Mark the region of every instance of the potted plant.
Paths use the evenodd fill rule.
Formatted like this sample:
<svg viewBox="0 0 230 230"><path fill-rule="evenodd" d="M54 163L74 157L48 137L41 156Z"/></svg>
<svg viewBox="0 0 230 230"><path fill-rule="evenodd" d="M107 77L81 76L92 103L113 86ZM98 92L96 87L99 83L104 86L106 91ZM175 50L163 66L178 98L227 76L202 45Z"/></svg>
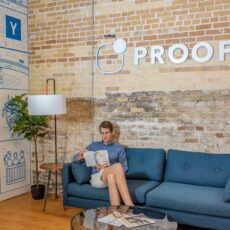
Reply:
<svg viewBox="0 0 230 230"><path fill-rule="evenodd" d="M33 198L36 199L42 199L44 196L45 189L45 185L39 184L39 178L38 159L37 142L39 137L44 137L47 133L48 121L48 117L46 116L29 115L28 112L28 100L26 94L21 94L23 95L18 95L14 97L10 100L11 102L11 107L13 107L15 112L15 119L13 124L12 127L13 132L18 134L18 136L23 135L26 139L34 141L35 149L34 153L35 159L36 171L36 184L31 186L31 193Z"/></svg>

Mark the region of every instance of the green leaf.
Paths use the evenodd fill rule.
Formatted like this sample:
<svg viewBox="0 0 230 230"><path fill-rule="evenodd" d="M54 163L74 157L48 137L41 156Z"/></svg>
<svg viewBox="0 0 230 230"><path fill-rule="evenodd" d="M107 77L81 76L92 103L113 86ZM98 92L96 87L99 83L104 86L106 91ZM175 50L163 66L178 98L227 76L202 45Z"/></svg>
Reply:
<svg viewBox="0 0 230 230"><path fill-rule="evenodd" d="M37 140L37 137L43 137L47 134L48 122L48 116L39 116L29 115L28 112L28 103L27 94L22 94L16 96L11 99L11 101L10 105L12 109L15 122L12 128L12 131L20 136L24 136L25 138L29 140ZM38 165L37 157L35 157L36 165ZM39 175L39 173L37 169L35 174ZM37 178L37 185L38 183L38 175ZM35 156L37 156L37 152L36 151ZM35 145L36 145L36 141L35 141Z"/></svg>

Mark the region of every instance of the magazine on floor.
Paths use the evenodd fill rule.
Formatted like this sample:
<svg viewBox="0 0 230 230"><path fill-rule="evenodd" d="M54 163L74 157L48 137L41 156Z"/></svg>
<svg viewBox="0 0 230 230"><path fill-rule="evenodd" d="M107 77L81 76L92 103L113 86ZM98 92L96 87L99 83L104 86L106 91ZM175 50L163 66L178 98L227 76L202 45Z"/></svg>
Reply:
<svg viewBox="0 0 230 230"><path fill-rule="evenodd" d="M87 166L90 167L96 166L97 162L98 163L102 165L109 166L110 164L108 154L109 153L105 150L99 150L97 151L86 151L84 154L85 161Z"/></svg>
<svg viewBox="0 0 230 230"><path fill-rule="evenodd" d="M122 226L124 225L126 228L130 228L142 226L157 223L152 219L147 217L143 214L133 215L135 214L122 214L118 212L114 212L97 220L100 222L101 222L112 225L121 227Z"/></svg>
<svg viewBox="0 0 230 230"><path fill-rule="evenodd" d="M113 213L109 214L105 216L98 219L98 221L103 223L113 225L119 227L123 226L124 225L120 222L119 221L119 217ZM119 215L120 217L120 212Z"/></svg>
<svg viewBox="0 0 230 230"><path fill-rule="evenodd" d="M120 221L125 227L130 228L142 226L151 224L155 224L156 222L154 220L147 217L143 214L138 214L140 215L129 216L125 216L119 219L119 223Z"/></svg>

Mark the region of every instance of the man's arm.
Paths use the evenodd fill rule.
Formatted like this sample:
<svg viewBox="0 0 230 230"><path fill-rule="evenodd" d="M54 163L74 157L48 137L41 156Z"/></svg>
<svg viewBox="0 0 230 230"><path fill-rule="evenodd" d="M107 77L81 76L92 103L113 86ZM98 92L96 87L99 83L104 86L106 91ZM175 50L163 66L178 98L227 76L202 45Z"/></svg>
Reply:
<svg viewBox="0 0 230 230"><path fill-rule="evenodd" d="M92 151L92 144L94 143L89 144L85 149L84 149L78 152L74 153L72 157L72 161L75 161L84 162L84 153L87 151Z"/></svg>
<svg viewBox="0 0 230 230"><path fill-rule="evenodd" d="M122 167L123 166L125 173L128 169L128 167L126 153L124 148L122 145L120 152L119 150L118 160L120 164L121 163Z"/></svg>
<svg viewBox="0 0 230 230"><path fill-rule="evenodd" d="M79 152L74 153L72 157L72 161L84 162L84 152L87 150L83 149L85 150L82 150Z"/></svg>

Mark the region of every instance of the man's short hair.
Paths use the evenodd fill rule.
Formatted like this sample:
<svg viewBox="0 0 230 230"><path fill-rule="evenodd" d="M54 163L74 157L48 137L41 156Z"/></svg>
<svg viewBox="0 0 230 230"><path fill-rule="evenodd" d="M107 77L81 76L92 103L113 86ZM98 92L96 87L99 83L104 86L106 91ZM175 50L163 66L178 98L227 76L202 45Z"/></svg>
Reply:
<svg viewBox="0 0 230 230"><path fill-rule="evenodd" d="M101 131L101 128L108 128L112 133L113 131L113 126L112 122L108 121L104 121L100 123L102 124L99 125L99 131Z"/></svg>

